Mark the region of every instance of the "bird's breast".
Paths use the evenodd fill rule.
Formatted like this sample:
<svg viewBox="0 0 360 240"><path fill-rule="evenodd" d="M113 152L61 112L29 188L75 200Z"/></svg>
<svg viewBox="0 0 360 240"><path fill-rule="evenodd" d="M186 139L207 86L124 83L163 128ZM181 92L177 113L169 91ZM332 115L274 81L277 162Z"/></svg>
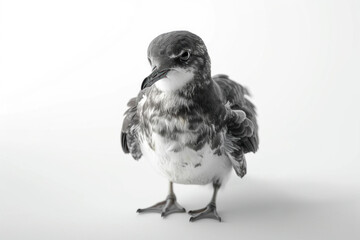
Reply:
<svg viewBox="0 0 360 240"><path fill-rule="evenodd" d="M211 140L215 131L214 126L207 121L205 116L202 114L201 109L197 108L191 100L177 95L160 91L155 88L146 96L145 95L139 105L139 112L143 135L152 148L157 145L154 133L160 136L171 145L170 149L177 151L187 146L196 150L202 147L207 142Z"/></svg>
<svg viewBox="0 0 360 240"><path fill-rule="evenodd" d="M222 178L229 170L231 165L226 156L219 154L220 144L216 146L213 144L215 139L219 138L217 142L223 141L223 132L215 132L215 127L207 121L205 116L189 101L175 95L170 97L161 93L145 95L139 105L140 127L141 150L146 158L152 162L152 165L170 180L174 182L183 183L205 184L210 182L215 178Z"/></svg>

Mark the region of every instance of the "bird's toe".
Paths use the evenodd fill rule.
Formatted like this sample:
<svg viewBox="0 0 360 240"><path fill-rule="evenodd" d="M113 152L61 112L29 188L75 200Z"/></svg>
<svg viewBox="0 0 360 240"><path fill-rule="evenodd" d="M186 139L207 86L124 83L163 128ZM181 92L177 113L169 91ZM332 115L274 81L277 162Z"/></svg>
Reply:
<svg viewBox="0 0 360 240"><path fill-rule="evenodd" d="M209 204L208 206L202 209L190 211L189 212L192 216L189 220L190 222L194 222L198 220L207 218L217 220L220 222L222 221L221 217L218 214L216 208L216 206L212 204Z"/></svg>

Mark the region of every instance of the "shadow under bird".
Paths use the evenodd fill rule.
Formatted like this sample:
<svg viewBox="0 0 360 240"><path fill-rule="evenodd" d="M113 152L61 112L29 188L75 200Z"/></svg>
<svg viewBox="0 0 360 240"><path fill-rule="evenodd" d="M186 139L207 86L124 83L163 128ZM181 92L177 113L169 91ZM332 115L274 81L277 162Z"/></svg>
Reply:
<svg viewBox="0 0 360 240"><path fill-rule="evenodd" d="M246 88L231 80L225 75L218 75L211 77L211 62L205 45L201 38L194 34L187 31L175 31L159 35L150 44L148 48L148 59L152 68L152 73L144 79L139 94L134 98L130 99L123 123L121 135L121 141L123 152L131 154L133 158L137 160L143 157L150 161L160 173L169 180L169 193L165 200L150 207L136 210L140 213L147 212L160 213L163 217L172 213L185 212L184 208L177 202L172 183L204 185L212 183L214 190L210 203L202 209L190 211L190 222L205 218L210 218L221 221L216 209L216 196L219 189L230 173L233 168L238 176L243 177L246 173L246 165L245 154L249 152L256 152L259 144L255 107L247 98L248 92Z"/></svg>

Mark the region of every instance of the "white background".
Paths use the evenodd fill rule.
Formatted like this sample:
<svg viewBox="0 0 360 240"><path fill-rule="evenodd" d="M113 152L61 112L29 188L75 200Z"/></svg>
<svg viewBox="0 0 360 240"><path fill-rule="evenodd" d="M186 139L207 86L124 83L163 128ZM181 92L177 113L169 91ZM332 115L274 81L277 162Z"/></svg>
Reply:
<svg viewBox="0 0 360 240"><path fill-rule="evenodd" d="M0 144L0 239L279 239L360 239L360 205L360 106L359 88L360 73L360 1L333 1L176 1L13 1L1 1ZM258 111L260 130L260 150L255 154L248 155L248 174L243 180L234 175L218 195L218 211L225 222L219 223L209 219L189 224L187 214L171 215L163 220L158 214L137 215L135 210L164 199L167 193L167 182L152 170L145 159L137 162L121 151L119 135L127 100L136 95L145 76L150 73L146 53L149 42L159 34L174 30L189 30L203 38L212 59L212 74L224 73L250 89ZM204 207L211 198L211 187L176 185L175 189L179 202L188 210Z"/></svg>

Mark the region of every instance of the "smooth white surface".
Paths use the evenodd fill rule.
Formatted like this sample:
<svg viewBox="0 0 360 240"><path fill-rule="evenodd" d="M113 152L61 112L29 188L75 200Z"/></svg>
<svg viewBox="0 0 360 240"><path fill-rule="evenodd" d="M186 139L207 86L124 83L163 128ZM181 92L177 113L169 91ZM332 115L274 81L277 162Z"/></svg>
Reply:
<svg viewBox="0 0 360 240"><path fill-rule="evenodd" d="M360 1L175 1L73 1L1 1L0 138L0 239L241 239L359 239L360 206L360 109L359 105L360 53ZM213 74L224 73L250 88L259 113L260 137L260 149L257 154L248 156L248 175L243 179L238 179L233 172L228 184L219 192L218 209L224 223L207 220L189 224L187 214L170 215L166 220L155 214L138 216L135 212L137 208L147 206L163 199L167 193L167 183L150 168L144 160L137 162L121 152L119 134L127 100L137 94L142 81L151 71L146 58L146 50L150 41L160 33L180 29L190 30L203 38L211 56ZM175 189L179 202L188 210L203 207L210 199L211 187L176 185Z"/></svg>

